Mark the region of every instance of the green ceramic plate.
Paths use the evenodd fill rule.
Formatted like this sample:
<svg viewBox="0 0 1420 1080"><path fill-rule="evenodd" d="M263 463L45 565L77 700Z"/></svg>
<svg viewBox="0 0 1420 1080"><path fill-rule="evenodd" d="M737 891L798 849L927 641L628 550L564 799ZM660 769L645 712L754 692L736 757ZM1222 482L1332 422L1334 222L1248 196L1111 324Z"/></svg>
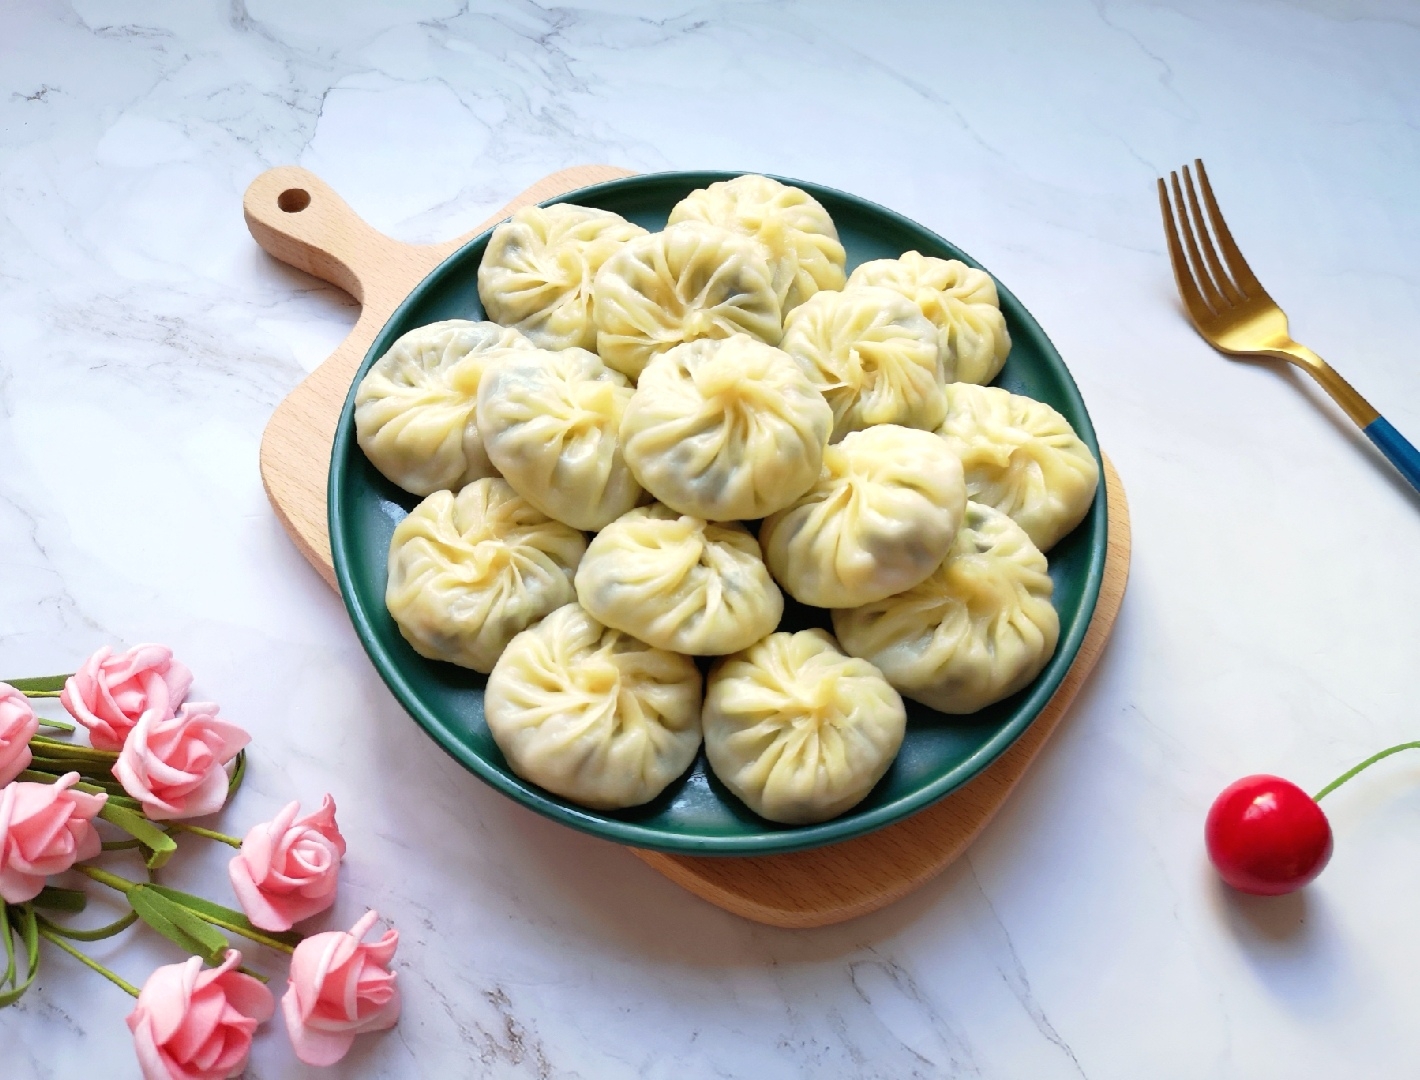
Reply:
<svg viewBox="0 0 1420 1080"><path fill-rule="evenodd" d="M393 529L418 500L390 484L368 462L354 440L352 385L335 438L329 484L329 527L338 582L355 628L378 671L407 711L445 751L496 789L554 820L620 843L684 854L764 854L796 850L844 840L891 824L927 806L975 776L1021 735L1054 693L1079 649L1096 602L1106 554L1106 506L1101 492L1085 522L1049 554L1062 630L1056 655L1027 690L969 717L948 717L908 701L908 730L900 754L885 777L862 803L838 819L805 828L775 825L754 815L712 776L702 754L692 768L651 804L616 814L588 811L522 780L511 771L483 721L483 675L420 657L402 638L384 605L387 551ZM1041 328L1007 289L999 295L1014 346L997 384L1049 403L1065 415L1098 458L1098 446L1084 403L1066 367ZM978 265L956 247L908 219L858 197L791 179L818 199L832 215L848 254L848 266L913 250ZM431 322L452 318L483 319L475 278L489 235L485 232L452 255L415 289L376 338L360 370L360 376L403 332ZM589 187L554 200L605 208L652 230L662 228L673 205L691 191L737 173L646 174ZM830 627L826 612L789 603L781 628Z"/></svg>

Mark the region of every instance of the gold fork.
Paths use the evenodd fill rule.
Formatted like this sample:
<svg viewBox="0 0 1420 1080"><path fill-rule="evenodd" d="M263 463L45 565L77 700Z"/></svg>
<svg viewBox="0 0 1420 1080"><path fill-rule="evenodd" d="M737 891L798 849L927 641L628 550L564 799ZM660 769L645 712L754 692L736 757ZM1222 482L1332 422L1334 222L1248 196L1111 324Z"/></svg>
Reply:
<svg viewBox="0 0 1420 1080"><path fill-rule="evenodd" d="M1286 315L1261 286L1234 241L1217 204L1201 159L1194 159L1209 224L1205 224L1189 167L1184 165L1182 187L1178 172L1171 173L1172 203L1164 179L1157 180L1160 202L1175 279L1190 319L1202 338L1219 351L1236 356L1278 358L1301 368L1325 390L1412 485L1420 492L1420 453L1341 376L1319 356L1290 337Z"/></svg>

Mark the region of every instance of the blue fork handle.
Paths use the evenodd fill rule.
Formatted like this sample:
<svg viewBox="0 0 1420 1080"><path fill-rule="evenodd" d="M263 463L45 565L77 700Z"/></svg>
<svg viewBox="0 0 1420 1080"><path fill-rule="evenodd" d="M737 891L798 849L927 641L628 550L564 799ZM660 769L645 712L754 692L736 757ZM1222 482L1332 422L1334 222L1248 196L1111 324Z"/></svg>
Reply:
<svg viewBox="0 0 1420 1080"><path fill-rule="evenodd" d="M1420 452L1383 417L1378 417L1362 429L1365 434L1416 490L1420 492Z"/></svg>

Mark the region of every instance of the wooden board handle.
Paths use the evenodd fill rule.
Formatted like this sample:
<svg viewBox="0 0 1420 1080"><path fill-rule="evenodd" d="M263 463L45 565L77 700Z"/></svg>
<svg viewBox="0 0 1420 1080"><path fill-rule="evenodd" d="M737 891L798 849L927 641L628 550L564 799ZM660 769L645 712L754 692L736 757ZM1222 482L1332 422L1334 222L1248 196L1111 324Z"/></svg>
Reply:
<svg viewBox="0 0 1420 1080"><path fill-rule="evenodd" d="M412 248L418 252L422 246L402 244L373 229L326 183L304 168L289 166L267 170L251 182L243 198L243 213L250 232L263 249L283 262L338 286L367 308L377 293L389 293L388 268L407 261ZM447 245L438 245L439 250L417 260L421 275L440 259ZM399 275L401 287L408 277Z"/></svg>

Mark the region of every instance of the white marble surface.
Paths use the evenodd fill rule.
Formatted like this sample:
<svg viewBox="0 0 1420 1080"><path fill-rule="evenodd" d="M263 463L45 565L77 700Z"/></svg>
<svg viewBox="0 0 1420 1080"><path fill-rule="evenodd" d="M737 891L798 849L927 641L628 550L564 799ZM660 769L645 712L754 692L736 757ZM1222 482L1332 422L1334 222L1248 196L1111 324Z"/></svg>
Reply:
<svg viewBox="0 0 1420 1080"><path fill-rule="evenodd" d="M676 3L612 0L552 8L521 0L130 2L0 4L0 670L13 675L65 670L98 644L168 641L197 672L199 689L255 733L250 781L223 821L237 832L291 798L334 792L350 847L337 922L373 904L400 926L405 1015L397 1033L368 1039L331 1075L409 1077L840 1077L1133 1078L1410 1077L1420 1056L1420 941L1412 906L1420 881L1420 758L1396 757L1328 801L1339 844L1331 868L1300 897L1255 903L1226 893L1208 872L1199 840L1204 809L1224 783L1251 771L1278 771L1313 789L1376 748L1417 735L1416 644L1420 639L1420 503L1315 390L1269 368L1224 362L1180 318L1157 217L1155 175L1202 154L1245 251L1304 341L1335 362L1403 431L1420 437L1420 203L1420 12L1406 0L993 3ZM262 168L295 162L321 173L368 221L407 241L454 236L547 171L589 161L635 168L740 168L807 177L891 205L957 241L1005 280L1048 329L1073 369L1132 500L1134 573L1112 646L1077 707L999 819L947 874L886 912L835 929L787 933L742 922L682 893L620 849L568 832L505 801L443 756L403 715L366 661L338 601L290 546L263 498L255 461L261 430L276 402L342 338L357 313L346 296L268 259L243 228L240 193ZM0 1017L4 1078L134 1075L122 994L50 953L35 991ZM95 951L133 979L175 956L149 939L120 939ZM258 1039L251 1077L302 1076L276 1023ZM174 877L222 895L221 853L184 858Z"/></svg>

